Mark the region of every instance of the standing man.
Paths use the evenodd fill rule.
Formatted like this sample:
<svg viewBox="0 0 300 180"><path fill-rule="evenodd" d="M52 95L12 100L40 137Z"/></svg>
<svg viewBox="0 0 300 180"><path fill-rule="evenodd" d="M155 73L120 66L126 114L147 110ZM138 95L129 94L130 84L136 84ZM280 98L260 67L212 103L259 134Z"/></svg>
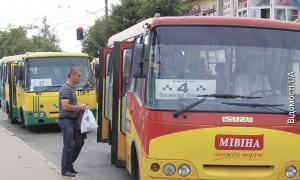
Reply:
<svg viewBox="0 0 300 180"><path fill-rule="evenodd" d="M59 125L61 129L63 136L63 145L61 167L61 172L63 176L75 177L77 173L73 168L73 164L80 153L80 149L76 148L74 144L74 127L76 119L78 115L78 110L85 110L87 106L86 104L78 104L74 86L79 83L81 78L81 74L80 69L76 68L71 68L68 74L68 79L66 83L60 88L59 95Z"/></svg>

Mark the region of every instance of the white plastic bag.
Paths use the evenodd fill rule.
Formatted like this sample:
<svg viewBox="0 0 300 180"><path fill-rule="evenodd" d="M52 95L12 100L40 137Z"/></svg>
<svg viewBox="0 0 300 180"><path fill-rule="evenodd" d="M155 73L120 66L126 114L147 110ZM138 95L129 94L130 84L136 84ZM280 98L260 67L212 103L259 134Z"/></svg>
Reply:
<svg viewBox="0 0 300 180"><path fill-rule="evenodd" d="M95 130L98 126L96 122L93 114L89 108L86 108L86 109L82 117L81 126L81 133L84 133L89 132Z"/></svg>

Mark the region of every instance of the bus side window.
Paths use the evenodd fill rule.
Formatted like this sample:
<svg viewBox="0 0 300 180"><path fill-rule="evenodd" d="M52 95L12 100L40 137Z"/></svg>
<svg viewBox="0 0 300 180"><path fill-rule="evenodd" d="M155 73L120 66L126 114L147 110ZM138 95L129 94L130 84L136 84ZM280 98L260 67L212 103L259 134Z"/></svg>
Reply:
<svg viewBox="0 0 300 180"><path fill-rule="evenodd" d="M25 83L25 75L24 66L24 62L23 62L19 65L21 65L20 68L20 76L22 76L21 80L20 81L21 88L22 86L24 89Z"/></svg>
<svg viewBox="0 0 300 180"><path fill-rule="evenodd" d="M10 72L9 67L10 67L9 63L6 63L6 70L5 81L8 85L9 79L9 74Z"/></svg>
<svg viewBox="0 0 300 180"><path fill-rule="evenodd" d="M1 66L1 68L0 72L1 70L0 74L1 72L1 77L0 78L2 83L3 83L3 79L4 71L4 63L2 63Z"/></svg>
<svg viewBox="0 0 300 180"><path fill-rule="evenodd" d="M1 63L0 66L0 80L2 83L2 73L3 75L2 64L4 63Z"/></svg>
<svg viewBox="0 0 300 180"><path fill-rule="evenodd" d="M122 73L123 71L123 82L122 80L123 84L122 93L123 95L128 91L129 87L129 81L131 70L132 51L132 49L124 49L123 54L123 65L122 69L123 67Z"/></svg>
<svg viewBox="0 0 300 180"><path fill-rule="evenodd" d="M107 54L105 58L106 63L105 74L105 80L106 78L105 85L105 104L104 108L105 116L108 120L110 118L111 120L110 114L111 116L110 110L111 112L112 102L112 95L111 97L113 81L112 62L112 56L111 54Z"/></svg>
<svg viewBox="0 0 300 180"><path fill-rule="evenodd" d="M1 74L3 74L2 77L2 83L5 83L6 79L6 65L7 64L3 63L2 68L3 73Z"/></svg>

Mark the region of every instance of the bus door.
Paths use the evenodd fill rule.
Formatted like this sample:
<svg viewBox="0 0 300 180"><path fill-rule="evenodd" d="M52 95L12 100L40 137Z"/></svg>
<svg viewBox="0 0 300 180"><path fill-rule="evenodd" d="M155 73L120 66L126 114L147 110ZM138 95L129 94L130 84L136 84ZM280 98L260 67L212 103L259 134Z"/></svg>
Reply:
<svg viewBox="0 0 300 180"><path fill-rule="evenodd" d="M16 97L17 97L16 92L16 83L17 83L15 74L17 70L17 65L14 63L9 63L9 83L8 81L9 85L9 117L11 121L11 123L15 123L16 116L16 112L14 112L14 106L15 108L17 104Z"/></svg>
<svg viewBox="0 0 300 180"><path fill-rule="evenodd" d="M109 112L110 108L108 100L109 100L109 96L108 96L110 88L109 89L110 83L112 87L112 76L112 72L111 74L112 68L111 66L112 62L112 55L113 49L111 48L105 48L98 54L100 54L99 61L99 81L97 89L98 89L98 95L97 100L98 104L97 108L98 114L98 124L99 126L97 130L97 142L107 142L109 139L110 126L109 125Z"/></svg>
<svg viewBox="0 0 300 180"><path fill-rule="evenodd" d="M126 135L126 92L128 91L129 81L129 76L131 65L132 46L132 42L115 42L113 52L113 77L112 100L112 130L111 159L112 163L118 166L124 165L126 158L125 133Z"/></svg>
<svg viewBox="0 0 300 180"><path fill-rule="evenodd" d="M10 91L9 87L10 75L10 63L7 62L5 67L6 71L4 86L4 90L5 94L4 92L5 97L4 95L5 107L5 111L9 116L9 109L10 111L9 105Z"/></svg>
<svg viewBox="0 0 300 180"><path fill-rule="evenodd" d="M17 73L18 69L18 66L13 66L13 73L12 88L12 93L13 93L12 97L13 107L17 107L17 89L18 75L18 71Z"/></svg>
<svg viewBox="0 0 300 180"><path fill-rule="evenodd" d="M1 85L2 91L1 102L3 111L6 112L7 112L6 102L5 97L6 99L6 92L5 87L7 75L7 67L6 69L7 63L4 63L3 61L2 66L2 77L1 82L2 80L2 87Z"/></svg>
<svg viewBox="0 0 300 180"><path fill-rule="evenodd" d="M17 65L17 73L15 73L16 79L16 91L15 89L16 97L16 106L18 110L18 115L20 122L25 123L23 122L24 120L23 110L22 108L23 98L22 100L24 93L24 62L19 61Z"/></svg>
<svg viewBox="0 0 300 180"><path fill-rule="evenodd" d="M2 87L3 81L2 82L3 72L3 68L2 70L3 61L2 63L0 59L0 107L2 107L2 102L1 104L2 100L1 99L3 95L3 91Z"/></svg>

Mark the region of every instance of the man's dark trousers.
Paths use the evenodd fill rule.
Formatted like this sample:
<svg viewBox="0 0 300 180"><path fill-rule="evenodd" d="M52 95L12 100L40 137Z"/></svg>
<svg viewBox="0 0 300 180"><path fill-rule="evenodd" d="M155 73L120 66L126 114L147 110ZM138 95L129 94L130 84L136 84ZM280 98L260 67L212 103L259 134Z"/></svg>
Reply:
<svg viewBox="0 0 300 180"><path fill-rule="evenodd" d="M79 154L82 147L83 146L75 146L74 141L74 123L75 119L67 118L63 118L59 119L59 125L63 134L63 144L64 144L63 148L61 165L61 169L62 173L66 172L67 171L71 171L73 168L73 163L77 158Z"/></svg>

